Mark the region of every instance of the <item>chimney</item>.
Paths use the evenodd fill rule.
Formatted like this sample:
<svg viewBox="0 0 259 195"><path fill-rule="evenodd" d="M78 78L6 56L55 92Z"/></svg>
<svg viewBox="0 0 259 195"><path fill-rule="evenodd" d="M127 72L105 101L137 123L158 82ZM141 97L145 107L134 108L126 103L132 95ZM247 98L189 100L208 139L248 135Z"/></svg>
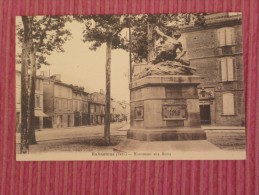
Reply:
<svg viewBox="0 0 259 195"><path fill-rule="evenodd" d="M55 74L51 76L51 78L57 81L61 81L61 74Z"/></svg>

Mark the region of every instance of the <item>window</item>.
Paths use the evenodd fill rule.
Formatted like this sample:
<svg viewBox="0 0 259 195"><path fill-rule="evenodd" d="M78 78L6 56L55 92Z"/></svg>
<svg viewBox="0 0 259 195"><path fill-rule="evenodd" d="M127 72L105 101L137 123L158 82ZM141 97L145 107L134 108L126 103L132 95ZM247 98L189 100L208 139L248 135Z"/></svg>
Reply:
<svg viewBox="0 0 259 195"><path fill-rule="evenodd" d="M85 112L88 112L88 106L86 102L85 105Z"/></svg>
<svg viewBox="0 0 259 195"><path fill-rule="evenodd" d="M37 108L41 107L40 104L40 96L35 96L35 107Z"/></svg>
<svg viewBox="0 0 259 195"><path fill-rule="evenodd" d="M20 112L16 112L16 124L17 126L20 122Z"/></svg>
<svg viewBox="0 0 259 195"><path fill-rule="evenodd" d="M58 87L59 92L59 96L61 96L61 89L62 91L61 86Z"/></svg>
<svg viewBox="0 0 259 195"><path fill-rule="evenodd" d="M79 107L78 109L79 104L78 106L78 101L75 101L75 110L73 111L78 111Z"/></svg>
<svg viewBox="0 0 259 195"><path fill-rule="evenodd" d="M68 100L64 99L63 100L63 104L62 102L63 108L63 110L66 111L68 107L67 106L68 102L67 104Z"/></svg>
<svg viewBox="0 0 259 195"><path fill-rule="evenodd" d="M227 93L223 94L223 115L234 115L235 113L235 107L234 94L232 93Z"/></svg>
<svg viewBox="0 0 259 195"><path fill-rule="evenodd" d="M67 110L70 110L69 104L69 100L67 100L67 105L66 106Z"/></svg>
<svg viewBox="0 0 259 195"><path fill-rule="evenodd" d="M84 108L84 103L82 101L81 106L82 110L80 111L84 112L85 111Z"/></svg>
<svg viewBox="0 0 259 195"><path fill-rule="evenodd" d="M94 113L94 105L91 105L90 108L90 112L93 113Z"/></svg>
<svg viewBox="0 0 259 195"><path fill-rule="evenodd" d="M219 45L220 47L225 46L233 46L235 43L234 28L230 27L225 27L227 28L222 28L217 30L218 37L219 43Z"/></svg>
<svg viewBox="0 0 259 195"><path fill-rule="evenodd" d="M60 111L62 107L62 102L60 98L58 101L58 107Z"/></svg>
<svg viewBox="0 0 259 195"><path fill-rule="evenodd" d="M16 103L19 104L21 103L21 89L20 88L16 88Z"/></svg>
<svg viewBox="0 0 259 195"><path fill-rule="evenodd" d="M36 90L39 90L37 91L41 90L41 80L37 79L36 78L35 86Z"/></svg>
<svg viewBox="0 0 259 195"><path fill-rule="evenodd" d="M220 62L221 64L221 81L234 81L234 60L235 59L227 57L229 58L222 58Z"/></svg>
<svg viewBox="0 0 259 195"><path fill-rule="evenodd" d="M71 112L73 108L72 105L72 100L69 100L68 102L69 106L68 104L68 110L70 111L71 109Z"/></svg>

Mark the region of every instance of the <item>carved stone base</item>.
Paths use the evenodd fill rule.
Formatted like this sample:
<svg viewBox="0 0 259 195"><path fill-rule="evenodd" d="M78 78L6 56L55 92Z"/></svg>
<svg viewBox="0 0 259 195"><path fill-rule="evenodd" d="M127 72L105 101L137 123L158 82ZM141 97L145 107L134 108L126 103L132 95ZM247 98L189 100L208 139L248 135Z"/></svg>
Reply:
<svg viewBox="0 0 259 195"><path fill-rule="evenodd" d="M159 141L202 140L206 140L206 133L201 128L198 96L197 89L200 79L200 77L194 76L186 76L176 75L172 76L166 75L160 76L150 76L134 81L130 84L131 96L131 116L130 129L127 134L127 138L143 141Z"/></svg>

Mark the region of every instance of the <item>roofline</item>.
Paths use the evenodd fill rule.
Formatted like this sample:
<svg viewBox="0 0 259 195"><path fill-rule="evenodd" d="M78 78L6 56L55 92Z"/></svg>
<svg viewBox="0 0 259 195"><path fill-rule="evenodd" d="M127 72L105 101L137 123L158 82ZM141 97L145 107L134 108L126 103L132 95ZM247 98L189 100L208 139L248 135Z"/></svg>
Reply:
<svg viewBox="0 0 259 195"><path fill-rule="evenodd" d="M39 79L44 80L44 77L37 75L36 74L36 78ZM16 70L16 72L21 74L21 71L20 70Z"/></svg>
<svg viewBox="0 0 259 195"><path fill-rule="evenodd" d="M226 15L224 16L215 18L211 18L205 21L205 26L202 26L194 25L182 27L181 30L182 33L198 31L203 30L215 28L220 27L228 26L228 27L237 25L241 25L242 23L242 15L238 15L230 16Z"/></svg>

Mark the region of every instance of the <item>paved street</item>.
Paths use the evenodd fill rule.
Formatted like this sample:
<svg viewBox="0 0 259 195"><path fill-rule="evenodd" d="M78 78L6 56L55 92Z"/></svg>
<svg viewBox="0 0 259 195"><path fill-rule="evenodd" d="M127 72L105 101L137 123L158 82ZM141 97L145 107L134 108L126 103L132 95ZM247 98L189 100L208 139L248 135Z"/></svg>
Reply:
<svg viewBox="0 0 259 195"><path fill-rule="evenodd" d="M111 146L106 146L104 142L103 135L104 127L103 125L91 126L84 126L67 128L57 129L45 129L36 131L36 136L38 143L37 145L30 145L30 153L38 152L73 151L103 151L112 150L114 146L126 139L126 133L129 128L129 124L124 123L111 123ZM244 130L229 128L224 128L206 127L207 138L209 142L213 144L219 148L225 150L245 150L245 143L246 139ZM20 135L18 132L16 135L16 140L17 152L19 152Z"/></svg>
<svg viewBox="0 0 259 195"><path fill-rule="evenodd" d="M104 125L97 125L93 126L82 126L66 128L60 128L56 129L52 128L39 130L36 130L36 138L38 142L54 140L59 140L75 138L94 137L99 136L103 136L104 129ZM126 131L119 131L117 130L125 126L126 125L125 121L120 123L112 123L111 125L110 132L111 130L111 135L126 135ZM16 143L20 143L20 133L16 133Z"/></svg>
<svg viewBox="0 0 259 195"><path fill-rule="evenodd" d="M53 129L45 129L36 131L36 137L38 144L30 146L30 153L36 152L57 151L80 151L103 150L108 149L113 146L117 144L122 140L126 138L126 128L127 130L129 125L124 122L119 123L112 123L110 128L111 134L111 146L106 146L103 139L104 131L104 125L88 126L84 126L67 128ZM20 138L20 133L16 133L16 150L19 154Z"/></svg>

